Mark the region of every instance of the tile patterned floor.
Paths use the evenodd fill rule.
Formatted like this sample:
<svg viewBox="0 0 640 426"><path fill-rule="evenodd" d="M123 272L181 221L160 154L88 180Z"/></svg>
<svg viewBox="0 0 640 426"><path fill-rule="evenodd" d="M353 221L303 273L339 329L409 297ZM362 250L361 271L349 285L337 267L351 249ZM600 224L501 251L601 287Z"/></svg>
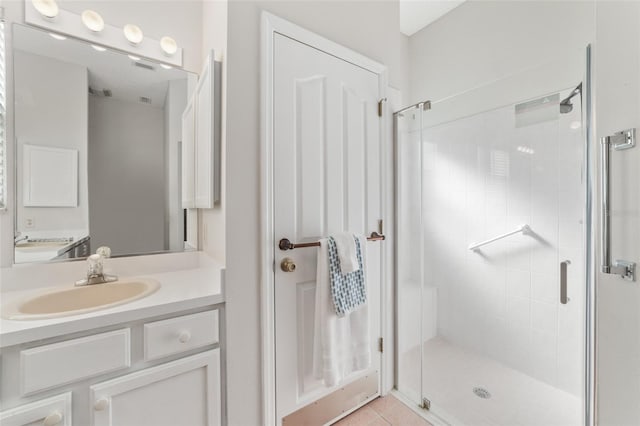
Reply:
<svg viewBox="0 0 640 426"><path fill-rule="evenodd" d="M388 395L376 399L334 424L334 426L431 426L431 424L418 415L392 395Z"/></svg>

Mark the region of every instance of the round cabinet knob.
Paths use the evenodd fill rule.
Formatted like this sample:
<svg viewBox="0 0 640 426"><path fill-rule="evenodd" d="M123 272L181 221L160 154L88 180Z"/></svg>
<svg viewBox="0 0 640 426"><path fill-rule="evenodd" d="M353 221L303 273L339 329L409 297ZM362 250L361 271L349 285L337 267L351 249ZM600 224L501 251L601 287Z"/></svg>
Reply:
<svg viewBox="0 0 640 426"><path fill-rule="evenodd" d="M98 400L97 400L94 405L94 409L97 411L102 411L108 407L109 406L109 402L107 398L102 398Z"/></svg>
<svg viewBox="0 0 640 426"><path fill-rule="evenodd" d="M296 269L296 265L293 259L286 257L288 258L284 258L281 262L281 267L282 271L287 272L294 272Z"/></svg>
<svg viewBox="0 0 640 426"><path fill-rule="evenodd" d="M191 334L189 331L185 330L182 331L181 330L178 336L178 340L182 343L186 343L189 342L191 338Z"/></svg>
<svg viewBox="0 0 640 426"><path fill-rule="evenodd" d="M46 426L53 426L57 425L62 421L63 417L63 416L59 411L55 411L44 418L43 425Z"/></svg>

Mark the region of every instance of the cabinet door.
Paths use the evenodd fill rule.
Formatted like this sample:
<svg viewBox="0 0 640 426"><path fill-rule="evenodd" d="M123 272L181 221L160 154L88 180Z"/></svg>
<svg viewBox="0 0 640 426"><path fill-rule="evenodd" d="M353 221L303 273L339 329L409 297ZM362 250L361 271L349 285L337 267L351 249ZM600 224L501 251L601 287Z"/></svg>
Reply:
<svg viewBox="0 0 640 426"><path fill-rule="evenodd" d="M195 99L191 98L182 116L182 148L181 153L182 199L182 208L194 208L195 206L195 114Z"/></svg>
<svg viewBox="0 0 640 426"><path fill-rule="evenodd" d="M3 426L70 426L72 425L71 416L71 406L72 396L70 392L64 394L20 406L15 408L0 412L0 424Z"/></svg>
<svg viewBox="0 0 640 426"><path fill-rule="evenodd" d="M142 425L167 426L219 426L221 421L220 368L219 348L147 369L91 386L90 400L93 405L92 424L96 426L138 426Z"/></svg>
<svg viewBox="0 0 640 426"><path fill-rule="evenodd" d="M196 153L195 204L197 208L212 208L215 202L219 200L219 169L218 165L219 155L219 145L217 135L218 130L215 125L215 119L217 115L215 100L217 95L216 88L214 52L212 51L208 57L204 68L199 78L195 93L196 105Z"/></svg>

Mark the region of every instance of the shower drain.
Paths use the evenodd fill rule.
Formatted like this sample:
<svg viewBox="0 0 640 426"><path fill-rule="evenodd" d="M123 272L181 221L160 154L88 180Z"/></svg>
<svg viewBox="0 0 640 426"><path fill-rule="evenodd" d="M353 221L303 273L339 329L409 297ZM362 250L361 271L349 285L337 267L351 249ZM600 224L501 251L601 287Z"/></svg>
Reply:
<svg viewBox="0 0 640 426"><path fill-rule="evenodd" d="M480 387L476 387L474 388L473 389L473 393L477 396L483 399L489 399L491 398L491 394L490 393L487 389Z"/></svg>

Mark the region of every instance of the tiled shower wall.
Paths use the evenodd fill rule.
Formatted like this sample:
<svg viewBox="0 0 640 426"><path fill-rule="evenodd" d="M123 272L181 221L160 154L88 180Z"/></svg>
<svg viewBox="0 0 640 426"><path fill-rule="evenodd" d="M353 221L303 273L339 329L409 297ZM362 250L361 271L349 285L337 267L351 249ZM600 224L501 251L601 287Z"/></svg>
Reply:
<svg viewBox="0 0 640 426"><path fill-rule="evenodd" d="M513 105L430 127L428 111L423 113L423 132L409 130L399 151L402 163L400 192L404 202L406 212L399 215L400 235L414 235L400 255L410 256L409 270L401 272L401 288L415 288L413 297L405 297L407 310L423 309L422 341L428 340L436 329L438 335L461 347L490 357L538 379L577 395L581 395L584 300L583 221L584 212L583 145L579 97L574 99L574 110L568 114L559 114L558 100L567 95L568 91L517 114ZM469 245L510 231L525 223L530 225L534 233L530 235L515 235L490 244L475 252L468 249ZM559 304L559 263L569 259L569 304ZM422 308L415 301L421 281L423 285ZM420 231L423 227L423 258L420 262ZM422 226L415 213L422 211ZM402 352L403 333L401 327L399 334Z"/></svg>

